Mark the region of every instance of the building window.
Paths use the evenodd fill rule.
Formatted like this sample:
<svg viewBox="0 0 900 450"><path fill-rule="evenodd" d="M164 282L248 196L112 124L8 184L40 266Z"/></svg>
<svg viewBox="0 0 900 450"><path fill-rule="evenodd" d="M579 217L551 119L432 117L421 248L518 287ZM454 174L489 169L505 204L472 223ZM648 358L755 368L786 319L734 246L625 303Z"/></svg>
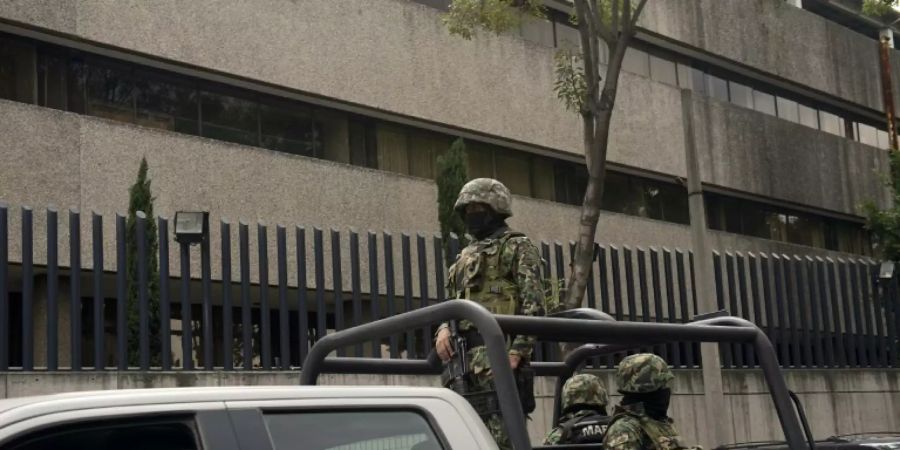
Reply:
<svg viewBox="0 0 900 450"><path fill-rule="evenodd" d="M674 62L650 54L649 60L650 64L650 73L653 80L665 83L674 86L678 86L678 79L676 71L676 66Z"/></svg>
<svg viewBox="0 0 900 450"><path fill-rule="evenodd" d="M845 134L843 119L833 114L819 110L819 121L821 130L829 133L843 137Z"/></svg>
<svg viewBox="0 0 900 450"><path fill-rule="evenodd" d="M358 450L381 449L409 449L440 450L444 448L423 416L416 412L402 410L314 411L310 410L293 412L269 411L262 415L274 450L296 449L301 441L304 450Z"/></svg>
<svg viewBox="0 0 900 450"><path fill-rule="evenodd" d="M36 65L36 53L34 45L24 42L8 39L0 39L0 98L33 104L36 90L34 72Z"/></svg>
<svg viewBox="0 0 900 450"><path fill-rule="evenodd" d="M622 64L622 69L629 72L647 77L650 77L650 65L649 56L646 52L630 47L626 51Z"/></svg>
<svg viewBox="0 0 900 450"><path fill-rule="evenodd" d="M753 109L753 90L750 88L737 82L729 81L728 83L729 89L730 101L735 104L749 109Z"/></svg>
<svg viewBox="0 0 900 450"><path fill-rule="evenodd" d="M798 109L799 113L799 120L800 124L816 129L820 128L819 122L818 111L815 109L799 103Z"/></svg>
<svg viewBox="0 0 900 450"><path fill-rule="evenodd" d="M729 101L728 90L728 84L726 80L709 74L705 74L706 82L706 93L711 97L724 102Z"/></svg>
<svg viewBox="0 0 900 450"><path fill-rule="evenodd" d="M775 97L771 95L754 89L753 94L753 106L756 111L775 116L776 112Z"/></svg>
<svg viewBox="0 0 900 450"><path fill-rule="evenodd" d="M799 106L797 102L781 97L777 97L776 102L778 117L797 124L800 120Z"/></svg>

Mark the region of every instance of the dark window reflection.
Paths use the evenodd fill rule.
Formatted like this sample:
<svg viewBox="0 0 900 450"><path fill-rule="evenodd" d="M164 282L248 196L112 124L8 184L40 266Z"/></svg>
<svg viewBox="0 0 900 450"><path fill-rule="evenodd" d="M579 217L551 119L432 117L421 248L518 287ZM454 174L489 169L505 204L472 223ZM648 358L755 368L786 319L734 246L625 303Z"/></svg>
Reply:
<svg viewBox="0 0 900 450"><path fill-rule="evenodd" d="M130 69L125 65L102 63L90 63L82 72L86 98L85 113L94 116L125 122L135 122L135 90Z"/></svg>
<svg viewBox="0 0 900 450"><path fill-rule="evenodd" d="M202 122L201 131L201 136L247 145L257 145L259 141L259 109L253 101L225 94L204 91L201 95L201 118Z"/></svg>
<svg viewBox="0 0 900 450"><path fill-rule="evenodd" d="M272 104L261 104L259 109L260 115L260 130L261 146L274 150L313 157L317 155L315 150L320 144L318 131L313 121L311 111L298 105L291 105L273 102Z"/></svg>
<svg viewBox="0 0 900 450"><path fill-rule="evenodd" d="M190 86L154 73L138 72L135 77L136 89L136 122L140 125L195 135L199 133L199 107L197 90Z"/></svg>

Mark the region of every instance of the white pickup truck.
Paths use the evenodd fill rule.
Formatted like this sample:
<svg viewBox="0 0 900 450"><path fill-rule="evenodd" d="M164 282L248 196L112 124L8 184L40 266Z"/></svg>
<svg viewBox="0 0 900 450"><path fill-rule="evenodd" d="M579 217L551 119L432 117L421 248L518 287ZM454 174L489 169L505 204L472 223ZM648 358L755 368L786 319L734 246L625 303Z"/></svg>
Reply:
<svg viewBox="0 0 900 450"><path fill-rule="evenodd" d="M317 341L304 361L300 387L216 387L107 391L0 400L0 450L470 450L485 450L497 448L474 409L458 394L448 389L415 387L340 387L315 385L321 372L439 374L442 367L433 353L427 360L393 360L329 357L333 350L442 321L465 319L475 324L484 340L494 372L497 399L511 443L516 450L531 450L524 415L506 352L505 334L526 334L548 341L591 342L570 352L563 362L533 362L535 374L557 377L555 416L558 412L561 384L593 357L671 341L743 342L754 346L785 436L782 448L793 450L811 448L812 439L799 403L792 402L769 340L755 325L736 317L709 317L686 324L616 322L596 310L567 312L563 316L546 318L494 315L475 303L464 300L452 300L329 334ZM547 447L560 450L603 448L598 443ZM842 443L817 444L817 448L866 448Z"/></svg>
<svg viewBox="0 0 900 450"><path fill-rule="evenodd" d="M7 450L401 450L496 449L496 445L473 409L464 399L447 389L415 387L227 387L171 388L84 392L0 400L0 449Z"/></svg>

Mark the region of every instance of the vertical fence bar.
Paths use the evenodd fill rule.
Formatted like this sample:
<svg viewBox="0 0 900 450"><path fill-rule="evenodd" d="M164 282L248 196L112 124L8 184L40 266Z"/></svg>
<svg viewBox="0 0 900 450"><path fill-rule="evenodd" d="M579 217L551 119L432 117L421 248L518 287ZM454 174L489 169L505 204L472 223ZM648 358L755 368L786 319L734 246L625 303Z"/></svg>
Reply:
<svg viewBox="0 0 900 450"><path fill-rule="evenodd" d="M33 210L28 207L22 207L22 214L22 303L22 366L23 370L29 371L34 369L34 338L33 291L34 286L33 269Z"/></svg>
<svg viewBox="0 0 900 450"><path fill-rule="evenodd" d="M182 368L185 370L193 370L194 366L193 358L192 339L193 323L192 318L190 289L191 285L190 260L190 248L188 243L180 243L181 287L181 319L182 337L181 341L182 353Z"/></svg>
<svg viewBox="0 0 900 450"><path fill-rule="evenodd" d="M860 367L864 367L868 366L868 358L866 353L865 334L865 330L863 327L863 312L862 301L858 277L858 270L856 262L852 259L848 259L847 264L847 269L850 273L851 285L852 290L850 306L854 317L855 333L855 352Z"/></svg>
<svg viewBox="0 0 900 450"><path fill-rule="evenodd" d="M344 329L343 304L343 294L342 277L341 258L340 235L336 229L331 229L331 236L332 275L332 289L334 313L335 329L339 331ZM337 350L337 356L345 356L347 351L343 348Z"/></svg>
<svg viewBox="0 0 900 450"><path fill-rule="evenodd" d="M387 304L387 316L392 317L396 314L395 309L395 281L393 255L392 235L387 232L383 232L383 242L385 273L386 298ZM390 358L399 358L399 336L393 333L390 337Z"/></svg>
<svg viewBox="0 0 900 450"><path fill-rule="evenodd" d="M359 244L358 233L351 230L350 235L350 253L351 275L351 288L353 315L353 326L359 326L362 322L361 290L360 269ZM363 357L363 345L360 341L355 347L355 351L354 356L359 357Z"/></svg>
<svg viewBox="0 0 900 450"><path fill-rule="evenodd" d="M672 252L666 248L662 248L663 265L664 281L666 289L666 297L668 312L667 322L671 323L675 323L677 318L673 275ZM669 345L670 353L672 355L671 362L674 367L683 367L682 354L681 356L680 342L674 342Z"/></svg>
<svg viewBox="0 0 900 450"><path fill-rule="evenodd" d="M158 217L157 222L159 253L159 321L161 345L161 368L166 371L171 370L172 366L171 339L170 320L171 322L171 309L169 283L170 278L168 228L168 220L161 217Z"/></svg>
<svg viewBox="0 0 900 450"><path fill-rule="evenodd" d="M592 264L591 264L588 275L588 280L586 288L587 292L587 302L588 308L596 309L596 297L594 277L593 260L596 259L597 253L597 244L594 244ZM570 254L574 259L575 249L575 243L572 241L570 248Z"/></svg>
<svg viewBox="0 0 900 450"><path fill-rule="evenodd" d="M72 370L78 371L82 369L81 307L81 248L80 213L72 208L69 213L70 237L70 328L71 363Z"/></svg>
<svg viewBox="0 0 900 450"><path fill-rule="evenodd" d="M723 271L725 270L723 266L722 257L720 253L713 251L714 276L718 309L726 309L726 301L725 284ZM721 351L722 366L730 369L733 365L732 344L729 343L719 344ZM734 314L733 310L729 312Z"/></svg>
<svg viewBox="0 0 900 450"><path fill-rule="evenodd" d="M738 289L740 296L740 303L741 309L740 316L748 320L752 320L750 310L750 302L747 281L747 269L745 256L738 251L735 255L735 268L737 273ZM743 359L743 367L755 367L754 355L752 346L740 342L737 346L740 355Z"/></svg>
<svg viewBox="0 0 900 450"><path fill-rule="evenodd" d="M816 257L814 261L817 276L816 281L818 293L818 302L821 313L821 338L825 349L820 365L830 367L835 367L835 353L833 337L834 335L831 328L833 322L831 318L831 310L828 299L830 293L827 287L827 275L825 262L821 257Z"/></svg>
<svg viewBox="0 0 900 450"><path fill-rule="evenodd" d="M47 210L47 334L47 342L46 346L47 358L47 370L52 371L58 370L58 331L59 325L58 302L59 297L58 292L58 212L53 208Z"/></svg>
<svg viewBox="0 0 900 450"><path fill-rule="evenodd" d="M898 326L900 326L900 305L898 305L898 275L895 274L889 282L888 292L887 296L888 300L887 304L891 305L892 311L887 311L888 325L888 342L891 346L890 357L890 365L894 368L900 368L900 352L896 347L896 342L898 342Z"/></svg>
<svg viewBox="0 0 900 450"><path fill-rule="evenodd" d="M681 322L686 323L690 321L691 315L689 309L685 268L684 260L686 255L680 250L676 248L675 252L676 274L679 281L678 294L678 300L680 305L681 317ZM700 362L695 358L694 345L691 343L682 343L684 351L683 354L685 361L685 366L689 368L695 367L695 362Z"/></svg>
<svg viewBox="0 0 900 450"><path fill-rule="evenodd" d="M220 221L221 247L222 302L223 358L223 370L230 371L234 369L233 352L234 335L233 318L233 309L231 293L232 283L231 240L230 224L227 220Z"/></svg>
<svg viewBox="0 0 900 450"><path fill-rule="evenodd" d="M150 362L149 303L148 282L147 249L146 217L145 213L138 211L136 215L137 263L138 278L139 320L139 357L140 369L144 371L149 370Z"/></svg>
<svg viewBox="0 0 900 450"><path fill-rule="evenodd" d="M644 249L638 248L636 252L636 255L638 267L638 282L640 291L641 309L641 320L644 322L650 322L651 320L650 314L649 295L647 281L646 258L646 253ZM645 348L641 351L652 352L652 348Z"/></svg>
<svg viewBox="0 0 900 450"><path fill-rule="evenodd" d="M244 370L251 370L253 366L252 323L252 302L250 296L250 273L249 250L249 227L247 223L239 222L239 259L241 282L241 333L242 365Z"/></svg>
<svg viewBox="0 0 900 450"><path fill-rule="evenodd" d="M417 250L418 270L420 301L420 307L425 308L429 303L428 270L425 237L417 233ZM428 355L430 345L431 326L427 325L421 329L422 340L421 344L424 357ZM439 264L436 259L435 264Z"/></svg>
<svg viewBox="0 0 900 450"><path fill-rule="evenodd" d="M759 327L763 328L763 321L762 302L760 301L759 276L757 271L759 266L757 262L757 258L755 254L749 252L747 261L749 272L749 279L753 311L754 321ZM755 354L755 350L750 347L754 358L752 362L753 366L757 366L759 357Z"/></svg>
<svg viewBox="0 0 900 450"><path fill-rule="evenodd" d="M298 294L297 298L298 308L299 359L298 364L302 366L309 348L309 323L307 289L307 266L306 239L305 228L297 226L295 229L296 239L297 270L298 290Z"/></svg>
<svg viewBox="0 0 900 450"><path fill-rule="evenodd" d="M637 311L635 290L634 283L634 279L632 255L632 251L630 247L624 245L623 249L626 289L628 308L628 321L637 321L636 309Z"/></svg>
<svg viewBox="0 0 900 450"><path fill-rule="evenodd" d="M380 309L380 294L377 249L377 239L376 234L370 231L368 234L367 239L369 270L370 296L372 322L381 318ZM372 357L377 358L381 357L381 342L380 337L372 341Z"/></svg>
<svg viewBox="0 0 900 450"><path fill-rule="evenodd" d="M865 334L864 335L864 343L867 350L868 357L868 361L871 367L879 367L879 357L875 340L877 333L874 327L873 315L874 311L873 309L872 284L875 274L872 273L870 264L862 260L857 260L856 262L860 275L860 281L862 289L860 306L864 319Z"/></svg>
<svg viewBox="0 0 900 450"><path fill-rule="evenodd" d="M565 268L564 270L565 260L562 245L558 242L554 242L553 250L555 262L555 269L557 280L564 279L565 275Z"/></svg>
<svg viewBox="0 0 900 450"><path fill-rule="evenodd" d="M317 321L315 337L317 341L327 335L327 307L325 299L324 274L323 237L322 230L318 228L313 228L313 248L315 265L314 267L315 273L316 293L315 291L316 301L316 317Z"/></svg>
<svg viewBox="0 0 900 450"><path fill-rule="evenodd" d="M458 257L460 250L460 238L453 233L450 233L450 241L448 244L448 249L450 253L449 258L450 260L454 260Z"/></svg>
<svg viewBox="0 0 900 450"><path fill-rule="evenodd" d="M850 272L848 265L842 258L838 260L841 277L841 285L844 331L845 348L848 358L847 357L848 364L852 367L859 367L859 362L857 355L857 347L854 334L852 308L851 304L854 300L851 287Z"/></svg>
<svg viewBox="0 0 900 450"><path fill-rule="evenodd" d="M763 292L762 293L763 297L762 301L765 309L765 325L764 329L776 350L779 343L775 321L776 312L775 307L776 296L773 291L773 285L774 281L770 277L770 267L774 267L774 262L770 264L771 258L766 254L760 254L760 269Z"/></svg>
<svg viewBox="0 0 900 450"><path fill-rule="evenodd" d="M279 325L279 338L280 356L279 367L282 369L288 369L291 365L289 313L287 297L288 282L287 277L287 255L286 230L284 226L276 225L276 235L278 282Z"/></svg>
<svg viewBox="0 0 900 450"><path fill-rule="evenodd" d="M666 321L663 312L663 306L664 300L662 296L659 263L659 252L654 248L650 248L651 273L655 316L655 322L662 322ZM663 357L663 360L670 361L668 344L661 344L656 347L657 354Z"/></svg>
<svg viewBox="0 0 900 450"><path fill-rule="evenodd" d="M9 330L9 287L8 264L9 260L8 251L9 234L8 227L8 206L4 204L0 204L0 330ZM4 371L9 369L9 355L10 337L8 332L0 332L0 371Z"/></svg>
<svg viewBox="0 0 900 450"><path fill-rule="evenodd" d="M876 329L874 336L877 340L876 344L878 349L880 367L886 368L889 367L888 352L886 346L887 331L885 321L885 315L889 314L887 291L886 287L887 283L879 278L879 265L873 264L870 268L875 285L872 286L874 321Z"/></svg>
<svg viewBox="0 0 900 450"><path fill-rule="evenodd" d="M788 255L782 255L785 270L786 288L786 300L787 316L790 322L789 329L789 337L791 345L791 366L798 367L802 366L801 355L801 350L799 332L799 326L798 311L799 297L797 294L798 277L796 264L793 259Z"/></svg>
<svg viewBox="0 0 900 450"><path fill-rule="evenodd" d="M413 307L412 300L411 257L410 237L405 233L401 235L401 253L402 275L404 295L404 312L412 311ZM407 359L411 359L415 358L415 339L414 330L407 330L404 334L405 338L405 345L407 353Z"/></svg>
<svg viewBox="0 0 900 450"><path fill-rule="evenodd" d="M268 279L268 257L267 226L257 223L258 239L259 292L260 312L261 365L264 370L271 370L272 366L271 339L271 321L268 297L269 284ZM321 241L321 233L319 237Z"/></svg>
<svg viewBox="0 0 900 450"><path fill-rule="evenodd" d="M790 344L787 331L785 327L787 316L784 309L788 301L783 291L785 272L783 269L783 260L781 256L777 255L772 255L774 285L774 301L772 305L775 311L778 322L777 340L780 360L782 367L788 367L790 364L789 352Z"/></svg>
<svg viewBox="0 0 900 450"><path fill-rule="evenodd" d="M193 370L194 366L192 345L193 337L193 324L191 306L190 286L191 282L190 265L190 248L189 244L181 243L179 245L180 252L181 290L180 306L181 314L181 327L182 369L187 370ZM164 275L168 278L168 272Z"/></svg>
<svg viewBox="0 0 900 450"><path fill-rule="evenodd" d="M799 309L798 319L799 318L800 335L802 340L802 357L800 360L804 367L813 367L813 358L810 329L811 318L809 301L808 297L809 293L808 287L809 283L808 278L809 276L805 261L798 256L794 256L794 262L796 269L797 295L797 305Z"/></svg>
<svg viewBox="0 0 900 450"><path fill-rule="evenodd" d="M213 320L211 294L211 271L210 238L207 234L200 243L201 253L201 284L202 318L202 338L203 360L205 370L213 370L214 364Z"/></svg>
<svg viewBox="0 0 900 450"><path fill-rule="evenodd" d="M103 281L103 246L102 217L94 212L92 215L92 243L93 253L92 257L93 271L93 345L94 370L101 370L105 367L104 358L104 333L103 324L104 312Z"/></svg>
<svg viewBox="0 0 900 450"><path fill-rule="evenodd" d="M725 258L725 266L728 291L728 306L730 313L736 316L742 316L742 312L739 305L739 298L741 294L737 289L735 273L735 263L736 255L732 253L726 253ZM731 361L734 366L739 367L744 367L743 349L741 344L735 343L730 345L731 351Z"/></svg>
<svg viewBox="0 0 900 450"><path fill-rule="evenodd" d="M550 248L549 243L542 241L540 246L541 250L542 264L543 275L548 279L552 279ZM552 360L552 350L550 347L553 343L538 342L536 346L534 358L536 360L543 361ZM545 353L545 347L547 351Z"/></svg>
<svg viewBox="0 0 900 450"><path fill-rule="evenodd" d="M615 319L619 321L623 320L623 300L621 286L621 276L619 252L618 248L614 246L610 246L610 260L612 272L613 290L613 298L615 306Z"/></svg>
<svg viewBox="0 0 900 450"><path fill-rule="evenodd" d="M445 283L444 255L443 248L443 244L441 236L435 235L433 239L434 262L435 266L434 275L435 275L436 299L439 302L446 300Z"/></svg>
<svg viewBox="0 0 900 450"><path fill-rule="evenodd" d="M809 297L810 319L810 324L813 355L813 366L822 368L824 365L822 330L820 314L820 297L822 293L819 289L818 278L818 274L815 261L810 257L805 257L805 264L808 270L808 277L807 281Z"/></svg>
<svg viewBox="0 0 900 450"><path fill-rule="evenodd" d="M600 307L603 312L610 313L610 302L608 289L609 287L609 277L607 267L607 250L604 246L600 245L597 251L597 266L599 281L599 287Z"/></svg>
<svg viewBox="0 0 900 450"><path fill-rule="evenodd" d="M116 214L116 240L117 258L116 262L117 266L116 277L117 304L116 313L116 342L117 349L116 353L117 365L118 370L123 371L128 369L128 362L126 342L128 332L126 326L127 293L126 228L125 218L121 214Z"/></svg>
<svg viewBox="0 0 900 450"><path fill-rule="evenodd" d="M836 363L838 367L847 367L848 363L846 351L845 347L844 334L840 312L840 306L841 296L836 284L839 277L839 267L836 261L829 258L827 269L829 276L829 286L831 310L832 327L834 331L834 341L836 344L836 355L837 353Z"/></svg>

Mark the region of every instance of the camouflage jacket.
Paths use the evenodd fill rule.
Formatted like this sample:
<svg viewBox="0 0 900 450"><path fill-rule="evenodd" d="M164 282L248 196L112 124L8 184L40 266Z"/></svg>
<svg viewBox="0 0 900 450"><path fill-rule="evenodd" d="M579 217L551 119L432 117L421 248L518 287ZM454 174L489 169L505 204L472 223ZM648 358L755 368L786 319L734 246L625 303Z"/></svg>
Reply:
<svg viewBox="0 0 900 450"><path fill-rule="evenodd" d="M650 417L644 412L643 404L637 403L636 404L622 405L617 406L605 437L603 446L605 450L649 450L699 449L701 447L689 447L684 445L671 419L657 420Z"/></svg>
<svg viewBox="0 0 900 450"><path fill-rule="evenodd" d="M465 298L479 303L495 314L516 314L538 316L544 315L545 308L541 274L541 261L538 250L526 236L505 228L484 239L472 242L462 250L455 263L450 267L447 285L449 298ZM526 360L530 359L536 338L528 336L515 336L509 346L509 355L517 355ZM476 347L473 352L472 370L477 372L489 368L482 348ZM459 329L464 330L475 328L469 321L461 321Z"/></svg>
<svg viewBox="0 0 900 450"><path fill-rule="evenodd" d="M602 442L603 436L606 432L609 423L613 418L600 414L596 411L587 409L565 414L559 418L559 425L552 429L545 438L543 445L571 444L582 443L598 443Z"/></svg>

